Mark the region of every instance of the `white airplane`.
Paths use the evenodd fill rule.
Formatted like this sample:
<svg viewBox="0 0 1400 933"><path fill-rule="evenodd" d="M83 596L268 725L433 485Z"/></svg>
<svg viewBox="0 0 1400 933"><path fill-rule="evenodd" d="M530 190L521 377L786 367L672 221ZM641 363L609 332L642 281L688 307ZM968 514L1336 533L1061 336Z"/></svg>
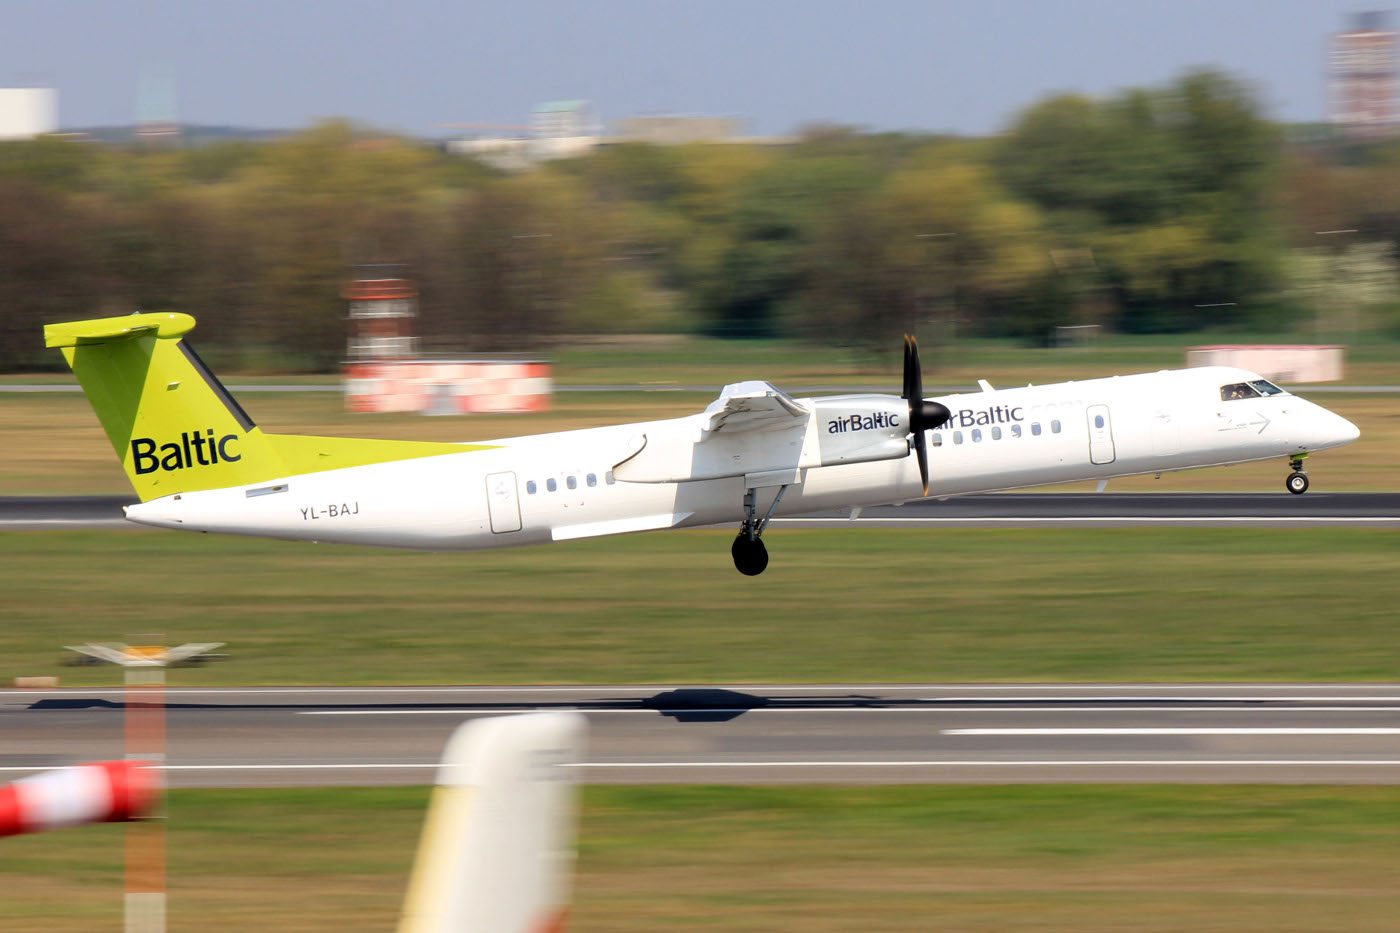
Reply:
<svg viewBox="0 0 1400 933"><path fill-rule="evenodd" d="M149 313L45 326L46 345L62 349L112 442L141 501L125 508L128 520L161 528L434 550L464 550L519 546L631 532L739 522L731 552L737 570L756 576L769 562L762 535L771 517L1033 486L1223 465L1279 457L1290 460L1289 492L1306 492L1305 456L1357 440L1356 425L1245 370L1207 367L999 390L982 381L981 391L925 400L915 342L906 337L903 395L859 394L797 399L760 380L729 385L703 412L674 419L459 444L264 434L183 339L195 320L181 313Z"/></svg>

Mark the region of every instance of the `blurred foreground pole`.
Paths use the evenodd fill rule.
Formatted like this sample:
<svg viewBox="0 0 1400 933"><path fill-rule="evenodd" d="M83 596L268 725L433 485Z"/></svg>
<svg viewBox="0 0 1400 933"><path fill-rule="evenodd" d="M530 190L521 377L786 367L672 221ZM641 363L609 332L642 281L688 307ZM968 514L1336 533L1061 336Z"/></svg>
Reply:
<svg viewBox="0 0 1400 933"><path fill-rule="evenodd" d="M584 759L587 722L576 712L552 712L473 720L459 726L447 743L429 807L398 933L560 933L565 926L570 898L576 834L576 764Z"/></svg>
<svg viewBox="0 0 1400 933"><path fill-rule="evenodd" d="M126 865L124 907L124 933L164 933L166 926L166 838L163 780L157 792L161 795L153 809L153 819L129 824L126 831ZM132 661L123 664L125 672L125 746L127 760L149 761L151 767L164 769L165 760L164 649L147 650L127 649Z"/></svg>

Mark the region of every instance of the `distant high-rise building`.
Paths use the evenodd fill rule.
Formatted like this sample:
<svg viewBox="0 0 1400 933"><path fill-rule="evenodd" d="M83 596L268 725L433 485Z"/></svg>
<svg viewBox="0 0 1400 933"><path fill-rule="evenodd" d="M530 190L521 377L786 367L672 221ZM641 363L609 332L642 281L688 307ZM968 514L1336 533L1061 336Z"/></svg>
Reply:
<svg viewBox="0 0 1400 933"><path fill-rule="evenodd" d="M1395 131L1397 117L1397 34L1389 28L1386 15L1377 11L1356 15L1351 29L1332 34L1329 52L1329 119L1352 135L1360 137L1378 137Z"/></svg>
<svg viewBox="0 0 1400 933"><path fill-rule="evenodd" d="M57 128L57 91L51 88L35 87L19 88L0 88L0 140L32 139L37 136L55 132Z"/></svg>

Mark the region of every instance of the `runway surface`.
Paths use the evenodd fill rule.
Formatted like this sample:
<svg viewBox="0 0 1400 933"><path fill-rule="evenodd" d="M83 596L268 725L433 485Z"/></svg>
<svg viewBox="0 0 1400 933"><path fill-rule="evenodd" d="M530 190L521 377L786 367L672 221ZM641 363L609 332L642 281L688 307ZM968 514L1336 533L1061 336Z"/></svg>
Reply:
<svg viewBox="0 0 1400 933"><path fill-rule="evenodd" d="M1186 526L1274 526L1351 525L1400 526L1400 493L1336 493L1312 492L1298 497L1282 491L1276 493L1142 494L1019 493L970 496L864 509L854 523L866 527L909 527L954 526L981 527L1169 525ZM138 528L122 517L121 506L135 500L130 496L82 496L74 497L0 497L0 530L27 530L51 528ZM774 519L775 527L851 527L850 512L825 512L806 517Z"/></svg>
<svg viewBox="0 0 1400 933"><path fill-rule="evenodd" d="M663 392L718 393L722 387L717 385L659 383L655 384L557 384L552 387L554 392ZM339 383L326 383L300 384L256 384L227 386L232 393L344 393L344 386ZM1315 394L1400 394L1400 385L1289 385L1291 393L1304 396ZM887 393L892 391L891 384L820 384L783 387L788 394L798 397L816 394L866 393ZM35 393L77 393L83 390L75 383L0 384L0 393L30 394ZM925 391L928 397L981 391L979 385L927 385Z"/></svg>
<svg viewBox="0 0 1400 933"><path fill-rule="evenodd" d="M1400 783L1400 684L842 685L736 685L686 688L665 686L174 689L167 692L168 768L173 787L428 784L447 736L458 723L474 717L547 709L579 709L592 727L588 758L574 764L588 783L999 783L1054 782ZM124 708L121 690L67 689L47 691L0 690L0 781L76 761L122 757Z"/></svg>

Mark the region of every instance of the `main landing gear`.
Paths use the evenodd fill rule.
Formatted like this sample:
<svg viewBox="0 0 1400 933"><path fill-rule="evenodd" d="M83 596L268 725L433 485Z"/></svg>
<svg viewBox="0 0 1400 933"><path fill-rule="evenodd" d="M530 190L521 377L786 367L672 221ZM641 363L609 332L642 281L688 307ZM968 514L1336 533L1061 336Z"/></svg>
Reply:
<svg viewBox="0 0 1400 933"><path fill-rule="evenodd" d="M744 575L755 576L763 572L768 564L767 549L760 536L771 519L787 487L783 485L779 488L774 500L761 520L757 518L756 489L746 489L744 497L745 520L730 550L736 569Z"/></svg>
<svg viewBox="0 0 1400 933"><path fill-rule="evenodd" d="M1289 462L1293 472L1285 479L1285 486L1290 493L1301 495L1309 489L1309 477L1303 470L1303 459L1306 454L1294 458Z"/></svg>

